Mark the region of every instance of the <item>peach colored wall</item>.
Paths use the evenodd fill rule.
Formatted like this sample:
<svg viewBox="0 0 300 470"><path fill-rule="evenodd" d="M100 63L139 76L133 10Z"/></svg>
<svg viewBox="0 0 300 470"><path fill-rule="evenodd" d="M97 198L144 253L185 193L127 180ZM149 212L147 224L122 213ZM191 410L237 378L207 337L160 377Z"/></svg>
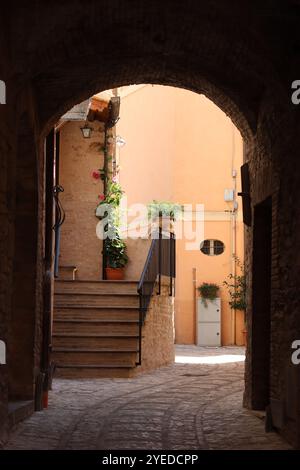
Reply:
<svg viewBox="0 0 300 470"><path fill-rule="evenodd" d="M215 282L221 285L231 271L232 265L231 247L232 243L232 232L230 218L228 211L232 209L232 203L224 202L224 188L233 188L232 168L237 169L236 188L240 190L239 170L242 163L242 138L228 117L210 101L203 96L185 90L167 87L149 85L123 98L121 102L121 118L117 126L117 131L127 142L120 152L120 181L128 199L128 203L147 203L154 199L163 200L170 200L181 203L204 203L207 221L204 226L205 238L219 239L225 243L225 250L222 255L212 257L202 254L199 249L186 252L184 240L177 242L177 270L175 312L176 338L177 343L194 343L195 336L194 290L192 272L196 268L198 285L202 282ZM221 287L222 309L222 344L229 344L233 342L232 317L234 313L229 309L227 292ZM241 221L241 204L239 200L239 208L237 216L236 253L243 261L243 225ZM236 312L236 343L242 344L243 319L241 312ZM131 272L135 272L135 277L140 274L143 264L142 256L133 256L131 263ZM130 251L134 254L133 241L129 240Z"/></svg>
<svg viewBox="0 0 300 470"><path fill-rule="evenodd" d="M130 280L134 280L139 281L141 274L142 269L144 265L146 257L147 257L151 242L150 240L146 239L137 238L137 239L128 238L126 241L127 247L127 253L129 261L126 267L125 274L125 279Z"/></svg>
<svg viewBox="0 0 300 470"><path fill-rule="evenodd" d="M98 195L103 192L103 181L95 181L91 175L93 170L101 168L103 163L103 154L99 148L104 142L104 132L103 124L96 122L88 124L94 129L90 139L84 139L80 129L84 122L68 122L61 130L60 163L60 184L65 188L60 198L67 217L62 227L60 265L77 265L77 279L102 279L102 243L96 236L96 227L98 220L95 216L95 211L98 201Z"/></svg>
<svg viewBox="0 0 300 470"><path fill-rule="evenodd" d="M120 113L120 120L117 126L117 133L126 139L126 144L120 151L120 164L121 168L119 180L127 195L129 204L138 202L146 204L154 198L169 200L173 198L171 168L173 164L175 152L175 143L174 139L175 129L175 112L174 89L169 87L158 87L149 85L123 98L121 102Z"/></svg>

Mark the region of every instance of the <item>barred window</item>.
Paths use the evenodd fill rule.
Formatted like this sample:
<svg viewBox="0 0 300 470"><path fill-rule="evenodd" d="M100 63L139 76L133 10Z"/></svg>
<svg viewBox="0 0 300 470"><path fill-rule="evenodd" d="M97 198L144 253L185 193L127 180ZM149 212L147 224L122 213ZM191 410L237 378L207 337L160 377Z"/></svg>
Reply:
<svg viewBox="0 0 300 470"><path fill-rule="evenodd" d="M202 241L200 245L200 251L205 254L210 256L219 255L223 253L225 248L223 241L211 239L207 239L207 240Z"/></svg>

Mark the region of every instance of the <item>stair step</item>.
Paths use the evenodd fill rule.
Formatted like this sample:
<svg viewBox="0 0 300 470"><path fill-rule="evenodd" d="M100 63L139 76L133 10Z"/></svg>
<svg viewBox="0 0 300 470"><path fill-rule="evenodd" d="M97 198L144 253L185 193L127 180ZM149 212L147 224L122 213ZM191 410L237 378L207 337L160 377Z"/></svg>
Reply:
<svg viewBox="0 0 300 470"><path fill-rule="evenodd" d="M91 293L73 293L56 293L54 297L54 307L67 306L74 306L74 305L87 307L106 306L135 307L139 306L139 294L124 294L116 293L112 294L104 293L99 294Z"/></svg>
<svg viewBox="0 0 300 470"><path fill-rule="evenodd" d="M76 310L77 309L84 310L88 310L93 309L98 311L105 310L122 310L126 311L135 310L139 310L139 306L133 306L113 305L100 305L98 306L85 304L81 305L77 304L71 306L71 307L66 304L62 304L62 305L56 308L61 309L72 309Z"/></svg>
<svg viewBox="0 0 300 470"><path fill-rule="evenodd" d="M79 366L77 365L71 365L65 366L61 365L56 368L55 372L55 376L67 379L86 379L109 378L129 378L134 376L135 366L131 367L120 365L116 365L112 366L108 364L107 366L103 365L101 367L92 365L83 365Z"/></svg>
<svg viewBox="0 0 300 470"><path fill-rule="evenodd" d="M139 308L129 307L124 308L101 306L102 307L89 308L85 307L81 308L76 306L72 307L62 307L64 306L55 308L54 315L54 320L67 319L90 320L96 319L99 320L139 320Z"/></svg>
<svg viewBox="0 0 300 470"><path fill-rule="evenodd" d="M119 281L111 281L101 280L97 281L75 280L76 281L68 280L55 280L55 293L95 293L99 294L104 293L120 293L118 294L127 293L137 294L138 281L131 281L127 280Z"/></svg>
<svg viewBox="0 0 300 470"><path fill-rule="evenodd" d="M123 349L127 348L138 349L138 335L119 335L115 336L107 335L89 335L79 334L75 335L65 334L54 334L52 340L52 347L54 348L58 347L69 348L82 348L86 349L99 348L104 348Z"/></svg>
<svg viewBox="0 0 300 470"><path fill-rule="evenodd" d="M108 323L117 324L121 323L122 324L136 324L140 323L136 320L118 319L77 319L70 318L66 319L60 319L54 318L54 323L64 323L68 324L69 323L73 323L78 324L76 323L89 324L91 323L96 324L104 324Z"/></svg>
<svg viewBox="0 0 300 470"><path fill-rule="evenodd" d="M138 281L91 281L69 280L55 280L53 336L52 341L52 359L56 365L56 376L73 379L80 378L129 377L133 375L137 360L139 339L139 296L137 292Z"/></svg>
<svg viewBox="0 0 300 470"><path fill-rule="evenodd" d="M53 349L52 347L52 352L93 352L98 353L102 352L107 353L126 353L130 352L131 353L135 353L139 351L135 348L129 348L125 349L125 348L121 349L105 348L96 348L92 349L82 348L77 348L73 347L73 348L58 347L54 347Z"/></svg>
<svg viewBox="0 0 300 470"><path fill-rule="evenodd" d="M94 338L92 337L101 338L136 338L140 337L136 334L124 334L120 333L116 334L104 333L105 334L93 333L86 333L78 332L80 333L74 332L76 333L68 332L65 333L61 332L56 332L52 334L55 338L57 336L68 337L76 337L81 338L79 337Z"/></svg>
<svg viewBox="0 0 300 470"><path fill-rule="evenodd" d="M62 368L73 368L71 367L80 368L91 368L89 369L96 368L131 368L131 366L124 364L117 363L112 366L111 364L106 364L104 363L100 365L94 364L60 364L59 367Z"/></svg>
<svg viewBox="0 0 300 470"><path fill-rule="evenodd" d="M80 334L102 335L111 336L118 335L122 336L127 335L137 335L139 326L137 321L122 322L122 321L111 322L94 321L66 320L58 321L54 321L53 330L54 336L58 333L65 334Z"/></svg>
<svg viewBox="0 0 300 470"><path fill-rule="evenodd" d="M83 352L75 351L71 352L62 351L58 352L52 352L52 361L58 365L62 364L66 366L69 365L78 365L86 364L102 366L102 364L108 365L115 366L115 364L122 364L122 366L134 367L136 362L137 357L137 353L127 352L112 353L110 352L90 352L92 351Z"/></svg>

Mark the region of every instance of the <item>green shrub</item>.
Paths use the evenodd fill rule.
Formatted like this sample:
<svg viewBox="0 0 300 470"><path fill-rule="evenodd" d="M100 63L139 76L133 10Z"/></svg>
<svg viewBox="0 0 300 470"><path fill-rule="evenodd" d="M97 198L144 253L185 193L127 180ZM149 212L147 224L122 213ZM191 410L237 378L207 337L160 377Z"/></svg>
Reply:
<svg viewBox="0 0 300 470"><path fill-rule="evenodd" d="M211 301L215 300L218 296L219 287L217 284L213 283L204 283L197 287L197 289L201 296L202 303L207 307L207 300L211 300Z"/></svg>

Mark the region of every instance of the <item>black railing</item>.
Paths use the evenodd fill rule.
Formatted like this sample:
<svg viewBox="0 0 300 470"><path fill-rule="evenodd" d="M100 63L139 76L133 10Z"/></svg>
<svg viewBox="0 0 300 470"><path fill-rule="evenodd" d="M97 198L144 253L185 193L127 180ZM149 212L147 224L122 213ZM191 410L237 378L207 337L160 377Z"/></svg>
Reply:
<svg viewBox="0 0 300 470"><path fill-rule="evenodd" d="M142 328L154 289L156 283L158 280L158 290L157 294L160 295L161 291L161 275L168 276L170 279L170 288L169 295L172 296L174 284L173 280L176 274L175 267L176 239L173 233L164 233L160 227L152 240L151 244L138 286L139 302L139 341L138 360L137 365L141 365L142 349Z"/></svg>

